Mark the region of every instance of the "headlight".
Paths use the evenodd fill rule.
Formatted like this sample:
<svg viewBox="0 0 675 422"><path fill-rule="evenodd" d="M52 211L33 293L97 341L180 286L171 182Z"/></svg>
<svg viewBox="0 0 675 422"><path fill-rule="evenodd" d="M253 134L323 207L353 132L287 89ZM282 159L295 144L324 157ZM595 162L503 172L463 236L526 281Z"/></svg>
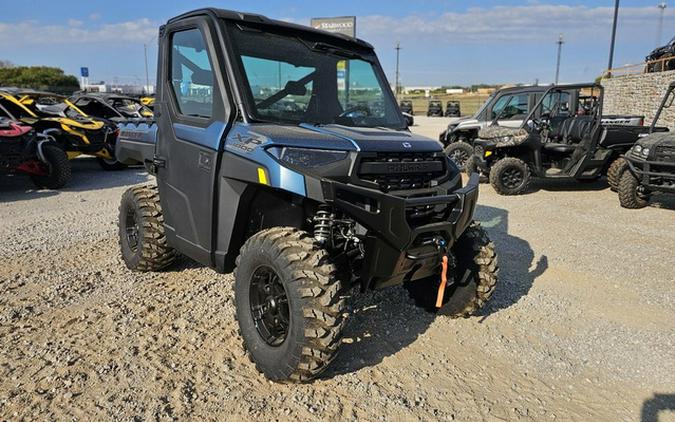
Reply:
<svg viewBox="0 0 675 422"><path fill-rule="evenodd" d="M642 149L642 146L640 145L635 145L634 150L637 153L641 153Z"/></svg>
<svg viewBox="0 0 675 422"><path fill-rule="evenodd" d="M641 151L642 156L647 157L649 155L650 149L646 147L642 149L642 153Z"/></svg>
<svg viewBox="0 0 675 422"><path fill-rule="evenodd" d="M337 162L346 158L349 152L345 151L328 150L316 149L296 148L290 147L285 147L280 149L269 150L282 161L292 165L311 168L323 166Z"/></svg>

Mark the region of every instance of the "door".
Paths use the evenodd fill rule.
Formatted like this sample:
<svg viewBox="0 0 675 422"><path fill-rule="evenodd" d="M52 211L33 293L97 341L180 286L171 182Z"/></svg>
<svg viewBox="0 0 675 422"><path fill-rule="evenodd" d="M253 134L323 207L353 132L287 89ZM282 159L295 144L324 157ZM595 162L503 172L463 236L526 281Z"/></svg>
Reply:
<svg viewBox="0 0 675 422"><path fill-rule="evenodd" d="M161 203L169 242L185 254L206 265L213 266L213 218L215 210L214 195L217 173L223 141L231 121L231 110L227 85L219 69L224 69L222 51L217 42L217 28L205 17L198 17L167 25L160 37L160 64L164 71L158 72L160 84L156 106L158 127L158 141L156 153L157 175Z"/></svg>

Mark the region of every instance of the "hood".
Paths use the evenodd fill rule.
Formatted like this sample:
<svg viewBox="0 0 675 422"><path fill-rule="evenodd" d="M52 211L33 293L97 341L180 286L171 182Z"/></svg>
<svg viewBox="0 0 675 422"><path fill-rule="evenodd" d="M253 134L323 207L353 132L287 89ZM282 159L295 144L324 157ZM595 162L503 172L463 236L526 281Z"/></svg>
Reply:
<svg viewBox="0 0 675 422"><path fill-rule="evenodd" d="M269 144L300 147L331 149L351 151L378 152L395 152L399 151L422 152L435 152L442 151L442 146L438 141L414 134L407 130L396 130L384 128L374 128L352 127L332 124L328 125L318 125L302 124L298 126L286 126L266 124L252 124L249 128L251 132L267 137Z"/></svg>
<svg viewBox="0 0 675 422"><path fill-rule="evenodd" d="M652 148L657 144L662 145L675 146L675 132L659 132L657 133L653 133L645 137L640 138L636 144L644 148Z"/></svg>

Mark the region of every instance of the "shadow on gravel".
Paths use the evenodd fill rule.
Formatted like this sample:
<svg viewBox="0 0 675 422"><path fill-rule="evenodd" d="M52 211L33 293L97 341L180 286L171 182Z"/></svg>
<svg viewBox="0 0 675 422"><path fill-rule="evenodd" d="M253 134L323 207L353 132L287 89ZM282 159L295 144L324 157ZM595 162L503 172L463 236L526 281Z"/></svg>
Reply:
<svg viewBox="0 0 675 422"><path fill-rule="evenodd" d="M544 273L548 268L548 258L544 255L535 258L534 252L527 241L509 233L508 211L500 208L478 205L476 211L476 218L488 232L491 239L495 244L498 256L500 271L499 282L490 302L480 313L484 318L500 310L505 309L515 304L523 297L527 295L533 284L535 279Z"/></svg>
<svg viewBox="0 0 675 422"><path fill-rule="evenodd" d="M72 171L72 178L65 188L58 190L37 189L28 176L20 174L14 175L0 175L0 203L50 197L57 195L61 192L80 192L112 188L136 184L145 181L148 174L143 167L133 167L118 171L105 171L100 167L95 158L79 158L71 161Z"/></svg>
<svg viewBox="0 0 675 422"><path fill-rule="evenodd" d="M355 290L352 302L352 314L343 336L348 342L341 346L340 353L321 378L329 379L337 375L349 373L378 364L385 358L395 354L414 342L420 335L424 333L435 319L436 315L417 308L402 287L396 287L360 294ZM477 205L476 217L487 230L497 249L500 267L499 283L488 306L480 312L481 321L491 314L514 305L529 292L536 278L545 272L548 267L547 256L541 256L536 259L528 242L508 233L508 211L499 208Z"/></svg>
<svg viewBox="0 0 675 422"><path fill-rule="evenodd" d="M557 179L534 179L530 186L529 193L535 192L539 190L552 191L554 192L559 191L599 191L609 189L606 179L603 178L592 181L583 182L567 179L555 180Z"/></svg>
<svg viewBox="0 0 675 422"><path fill-rule="evenodd" d="M653 397L643 402L643 405L641 411L641 422L659 422L659 413L675 412L675 394L661 394L655 393Z"/></svg>

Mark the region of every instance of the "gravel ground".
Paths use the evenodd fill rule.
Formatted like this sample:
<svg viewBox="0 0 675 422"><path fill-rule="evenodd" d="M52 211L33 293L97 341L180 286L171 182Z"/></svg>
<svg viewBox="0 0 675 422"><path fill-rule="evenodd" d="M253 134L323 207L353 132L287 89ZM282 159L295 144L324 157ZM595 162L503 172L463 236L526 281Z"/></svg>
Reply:
<svg viewBox="0 0 675 422"><path fill-rule="evenodd" d="M0 184L0 420L66 419L163 420L175 419L262 420L309 419L348 420L640 420L675 420L675 401L675 296L674 292L675 200L666 196L639 212L619 208L617 197L602 183L579 186L568 183L538 183L533 193L520 197L500 197L487 185L483 185L477 215L498 247L501 267L500 284L490 305L478 316L458 321L418 311L400 287L356 296L341 353L321 379L306 385L275 385L262 378L245 357L235 328L231 275L220 275L185 259L162 273L138 274L127 271L118 255L115 211L124 188L147 179L139 168L113 173L101 172L93 160L79 159L74 162L74 180L65 191L34 191L27 178L3 177ZM418 117L414 131L435 137L447 120Z"/></svg>

